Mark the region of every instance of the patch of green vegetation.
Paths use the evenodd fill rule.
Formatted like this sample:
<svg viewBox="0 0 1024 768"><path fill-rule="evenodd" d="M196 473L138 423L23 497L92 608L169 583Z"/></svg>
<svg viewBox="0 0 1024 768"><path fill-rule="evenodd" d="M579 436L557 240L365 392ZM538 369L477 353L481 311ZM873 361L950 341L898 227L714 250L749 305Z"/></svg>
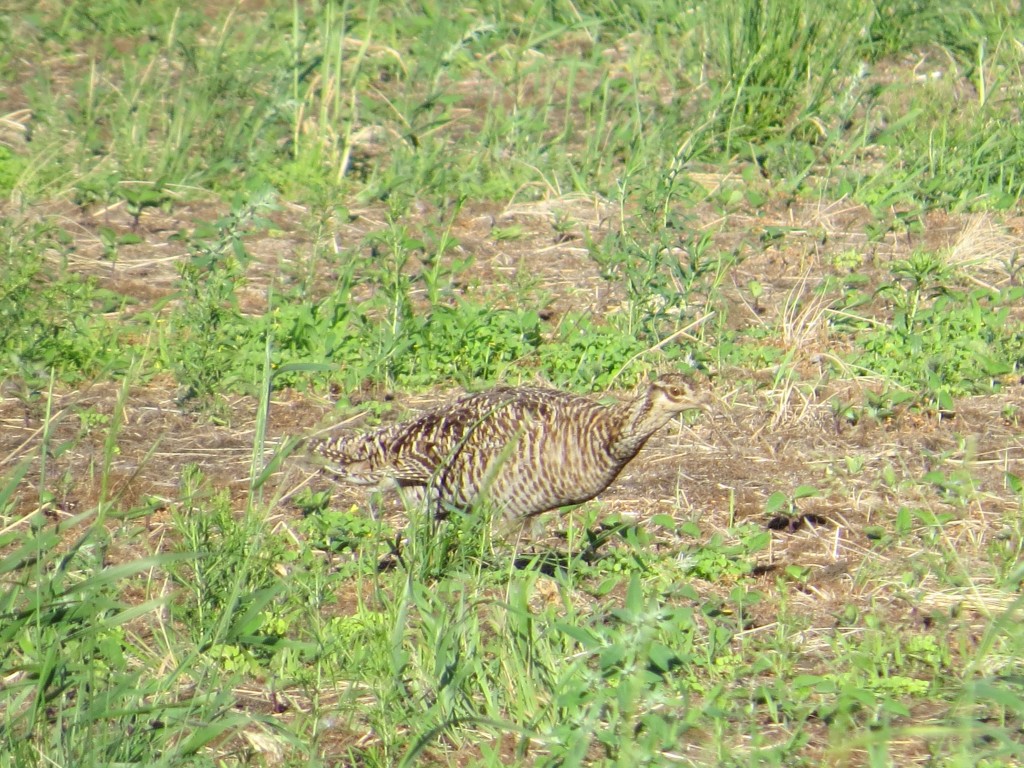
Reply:
<svg viewBox="0 0 1024 768"><path fill-rule="evenodd" d="M18 183L27 165L26 161L6 147L0 146L0 195L8 196Z"/></svg>
<svg viewBox="0 0 1024 768"><path fill-rule="evenodd" d="M1016 204L1024 191L1024 157L1021 153L1018 128L1006 128L1007 115L999 101L963 108L949 86L923 85L923 89L934 96L928 107L919 107L895 121L875 138L876 145L886 148L888 162L885 167L866 176L860 171L844 172L839 190L879 210L894 206L903 207L1006 210ZM956 109L956 121L937 116L940 111L944 115ZM933 127L926 131L919 130L922 123Z"/></svg>
<svg viewBox="0 0 1024 768"><path fill-rule="evenodd" d="M880 0L872 4L869 24L862 44L864 52L874 61L906 52L922 46L938 46L956 55L961 62L969 63L976 53L976 43L985 33L983 26L988 20L988 14L976 8L974 4L960 1L943 3L942 8L921 0Z"/></svg>
<svg viewBox="0 0 1024 768"><path fill-rule="evenodd" d="M688 575L714 582L733 580L751 574L756 564L755 555L769 545L771 536L763 527L750 523L729 530L727 534L715 533L698 548L681 559L683 571ZM699 525L688 523L682 527L682 532L695 538L701 537Z"/></svg>
<svg viewBox="0 0 1024 768"><path fill-rule="evenodd" d="M160 0L145 3L104 0L97 2L74 1L63 5L59 17L46 18L41 30L46 37L51 35L67 43L73 43L85 38L120 38L138 35L152 35L172 24L182 25L187 24L195 25L198 21L198 14L181 9L173 3Z"/></svg>
<svg viewBox="0 0 1024 768"><path fill-rule="evenodd" d="M9 218L0 221L4 270L0 270L0 360L4 362L5 376L16 377L33 388L48 380L51 369L60 380L74 383L101 373L108 375L124 372L130 363L130 355L117 343L118 331L100 317L103 312L120 310L123 298L97 287L94 281L71 274L63 267L69 245L60 239L58 231L46 224L17 223Z"/></svg>
<svg viewBox="0 0 1024 768"><path fill-rule="evenodd" d="M728 156L745 141L764 146L768 140L787 134L800 141L812 141L820 135L822 122L829 123L834 119L827 113L831 104L844 104L834 96L843 88L843 80L855 74L849 54L863 22L859 3L843 2L827 7L811 2L792 2L769 5L751 0L731 6L708 5L702 9L699 27L705 33L703 48L709 53L708 65L720 76L713 79L720 84L712 100L723 151Z"/></svg>
<svg viewBox="0 0 1024 768"><path fill-rule="evenodd" d="M721 329L716 346L717 364L728 366L737 366L752 370L764 369L779 364L787 352L778 344L776 328L753 327L739 331Z"/></svg>
<svg viewBox="0 0 1024 768"><path fill-rule="evenodd" d="M255 334L256 324L243 317L238 295L245 282L245 267L250 259L242 238L247 228L259 223L251 221L265 204L257 201L211 224L201 224L190 234L182 235L190 256L179 263L180 300L168 323L162 326L163 336L160 341L161 364L174 371L176 379L183 388L181 399L209 400L216 392L246 388L253 392L261 367L254 356L259 339Z"/></svg>
<svg viewBox="0 0 1024 768"><path fill-rule="evenodd" d="M213 643L224 648L231 646L231 656L237 663L243 656L266 659L279 639L272 630L268 631L270 615L264 611L279 590L279 576L276 570L285 559L286 544L282 539L262 531L262 522L252 517L237 519L226 490L210 494L200 471L193 465L182 470L182 507L173 512L176 519L175 528L183 535L178 551L188 555L188 560L171 569L172 577L190 596L176 605L176 617L188 628L197 644Z"/></svg>
<svg viewBox="0 0 1024 768"><path fill-rule="evenodd" d="M172 754L169 765L189 765L204 746L239 723L237 718L225 714L232 698L226 686L194 696L170 691L161 677L139 674L139 669L160 666L162 648L132 631L131 622L150 619L162 609L160 598L133 604L124 599L125 582L174 561L172 555L163 555L105 568L101 562L109 541L93 510L56 528L42 524L42 514L17 531L21 545L12 549L9 534L0 568L7 576L0 592L0 615L4 619L0 640L7 650L2 667L9 682L1 693L6 714L0 738L4 753L18 764L35 764L40 753L74 764L132 761L140 754ZM57 555L59 541L73 535L76 546ZM202 712L204 721L215 725L204 733L193 717ZM52 727L54 718L75 726L66 730ZM185 664L178 674L197 671L193 660ZM151 724L139 729L142 720Z"/></svg>
<svg viewBox="0 0 1024 768"><path fill-rule="evenodd" d="M20 484L32 463L26 459L0 481L0 571L4 576L0 592L0 644L5 648L0 669L7 682L0 693L5 718L0 730L0 751L15 764L37 765L40 755L74 764L92 764L138 760L139 756L161 754L166 765L191 765L203 748L251 719L230 714L230 675L216 691L180 690L169 682L204 678L198 653L179 659L171 676L149 674L182 647L158 631L137 632L142 624L153 629L162 622L167 598L147 591L130 598L128 584L145 583L153 573L181 562L178 555L167 553L131 558L112 564L107 561L119 529L114 505L107 495L110 469L124 412L125 394L122 390L100 465L100 504L75 514L64 514L52 505L45 468L54 428L52 403L48 403L40 450L41 486L36 503ZM125 519L153 512L151 507L131 510ZM13 515L27 504L28 514ZM54 728L55 721L70 727Z"/></svg>
<svg viewBox="0 0 1024 768"><path fill-rule="evenodd" d="M336 370L320 379L340 378L349 387L366 380L381 380L408 387L423 387L454 380L465 386L535 369L552 381L562 381L574 388L601 389L616 381L634 384L643 367L624 370L664 339L676 313L653 299L640 314L615 315L600 323L588 314L569 313L554 330L541 320L538 309L521 305L524 299L510 296L508 308L456 296L452 286L469 263L457 261L443 267L444 252L432 253L425 243L394 227L370 235L366 250L346 252L335 289L315 305L296 293L270 296L270 311L255 317L242 313L239 296L248 284L244 268L250 259L242 235L261 222L251 220L262 203L256 203L182 237L192 255L180 267L180 301L161 328L159 365L174 371L184 399L208 400L214 392L252 392L268 343L273 366L282 372L275 382L278 387L310 382L307 364L325 365ZM678 359L684 351L673 346L660 354L666 360ZM676 269L696 283L687 266ZM633 289L639 296L640 282L633 282ZM372 293L357 300L357 291Z"/></svg>
<svg viewBox="0 0 1024 768"><path fill-rule="evenodd" d="M623 332L614 325L596 322L589 313L583 314L572 313L563 318L557 331L557 342L544 345L540 351L541 367L547 377L554 381L567 381L578 387L595 390L605 388L612 382L612 377L630 361L649 347L642 340Z"/></svg>
<svg viewBox="0 0 1024 768"><path fill-rule="evenodd" d="M856 337L860 351L851 358L856 365L914 393L924 404L944 410L953 410L955 397L997 390L1001 380L1017 371L1024 360L1024 330L1008 318L1024 294L1020 288L1009 288L999 291L983 288L960 288L955 286L954 277L941 258L919 250L908 259L895 262L891 268L894 280L878 289L878 294L892 302L892 321L880 327L875 323Z"/></svg>
<svg viewBox="0 0 1024 768"><path fill-rule="evenodd" d="M86 39L104 51L104 67L69 70L71 93L39 68L26 85L36 121L32 151L50 155L41 189L64 183L69 173L82 202L119 200L124 190L145 185L187 196L197 187L248 191L270 183L291 200L354 193L370 200L405 195L444 201L453 189L477 199L532 199L560 191L596 189L611 197L619 186L679 193L693 164L729 162L738 154L752 158L790 193L823 164L840 170L852 152L895 145L897 157L875 176L852 180L861 198L903 195L931 204L954 196L972 206L978 196L1000 206L1020 189L1012 121L1003 113L1014 98L991 98L1011 86L995 72L1013 65L1003 10L956 2L938 11L914 2L816 4L795 0L767 7L753 0L725 10L714 6L602 10L600 3L569 15L535 4L515 13L489 11L417 15L404 8L376 14L358 5L338 9L330 4L229 17L221 28L207 28L203 15L152 2L142 12L131 3L107 0L101 13L76 1L58 14L35 13L22 22L27 39L54 39L70 49ZM900 118L935 100L911 95L915 108L886 104L868 85L862 57L874 63L923 45L922 39L949 53L981 91L977 115L940 106L943 132L923 132ZM890 126L873 136L863 108L872 114L887 113ZM584 41L566 58L564 45L577 36ZM626 42L610 56L608 45Z"/></svg>
<svg viewBox="0 0 1024 768"><path fill-rule="evenodd" d="M301 529L309 546L329 552L358 554L369 542L392 539L391 532L367 517L363 510L355 506L343 511L329 508L329 495L322 492L318 494L308 494L297 498L295 502L304 512L305 516Z"/></svg>
<svg viewBox="0 0 1024 768"><path fill-rule="evenodd" d="M625 330L654 345L693 318L692 314L705 308L714 298L714 292L722 282L732 262L731 255L712 251L711 238L707 233L692 236L684 231L689 222L675 221L667 228L655 221L641 221L629 230L610 234L599 243L591 246L591 256L601 266L603 278L621 284L626 293L627 323Z"/></svg>

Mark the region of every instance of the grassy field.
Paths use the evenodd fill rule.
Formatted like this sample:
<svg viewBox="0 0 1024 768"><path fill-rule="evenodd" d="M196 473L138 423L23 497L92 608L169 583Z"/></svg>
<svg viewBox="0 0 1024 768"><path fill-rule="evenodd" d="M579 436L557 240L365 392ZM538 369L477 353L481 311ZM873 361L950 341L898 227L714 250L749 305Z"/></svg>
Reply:
<svg viewBox="0 0 1024 768"><path fill-rule="evenodd" d="M511 2L228 2L10 0L0 14L0 766L987 766L1024 766L1024 439L1024 214L1024 20L1011 0ZM391 422L467 389L534 382L618 398L662 370L691 370L713 405L664 429L604 495L572 512L546 514L527 539L501 539L474 513L437 523L399 501L333 485L305 462L294 440L340 423L354 429Z"/></svg>

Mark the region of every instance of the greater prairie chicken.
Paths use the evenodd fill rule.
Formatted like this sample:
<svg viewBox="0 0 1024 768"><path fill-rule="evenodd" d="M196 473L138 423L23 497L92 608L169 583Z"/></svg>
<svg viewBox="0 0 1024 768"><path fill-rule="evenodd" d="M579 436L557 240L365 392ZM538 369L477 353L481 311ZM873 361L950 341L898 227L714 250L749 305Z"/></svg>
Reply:
<svg viewBox="0 0 1024 768"><path fill-rule="evenodd" d="M648 385L644 392L631 401L605 406L590 399L556 390L532 387L500 388L467 395L426 412L411 420L362 434L347 433L309 441L307 447L338 480L387 489L414 486L425 487L439 514L452 507L465 509L483 501L509 520L531 516L552 509L587 501L604 490L658 429L682 410L704 407L696 397L686 376L667 373Z"/></svg>

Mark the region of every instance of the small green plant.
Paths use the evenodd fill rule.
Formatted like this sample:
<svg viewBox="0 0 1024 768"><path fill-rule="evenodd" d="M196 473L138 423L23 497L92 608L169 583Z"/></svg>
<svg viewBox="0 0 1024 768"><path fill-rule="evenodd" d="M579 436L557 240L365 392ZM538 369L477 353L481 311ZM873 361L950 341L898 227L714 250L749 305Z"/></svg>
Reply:
<svg viewBox="0 0 1024 768"><path fill-rule="evenodd" d="M112 418L109 414L101 413L92 408L86 408L77 413L80 422L79 435L83 436L101 430L107 429L111 424Z"/></svg>
<svg viewBox="0 0 1024 768"><path fill-rule="evenodd" d="M866 260L865 256L857 250L848 250L833 256L831 262L834 269L842 273L855 272L863 266Z"/></svg>
<svg viewBox="0 0 1024 768"><path fill-rule="evenodd" d="M878 289L878 294L891 299L897 308L906 314L908 324L913 325L922 304L948 292L952 283L953 273L947 263L935 252L924 250L916 250L908 258L895 261L889 268L894 282L885 284Z"/></svg>
<svg viewBox="0 0 1024 768"><path fill-rule="evenodd" d="M286 557L286 544L280 538L263 532L256 516L247 516L237 521L226 492L209 490L201 473L193 464L183 472L183 506L174 512L177 528L183 537L179 549L191 559L173 570L176 582L189 593L189 599L177 605L177 613L189 628L195 642L225 646L225 659L236 659L242 652L255 662L265 662L272 656L280 636L275 629L274 616L265 610L281 587L276 568Z"/></svg>
<svg viewBox="0 0 1024 768"><path fill-rule="evenodd" d="M626 330L654 344L678 328L697 303L707 299L723 277L731 262L729 256L712 251L712 239L706 234L683 238L671 229L646 232L639 228L635 231L614 233L591 247L591 257L601 266L604 279L621 282L625 288L629 312ZM648 242L649 235L654 235L653 242Z"/></svg>
<svg viewBox="0 0 1024 768"><path fill-rule="evenodd" d="M15 222L9 219L0 219L0 234L3 240L0 257L4 267L0 272L0 360L4 361L7 373L17 375L31 386L38 386L48 378L48 370L54 370L60 380L74 383L104 371L110 373L123 372L127 367L129 353L116 343L117 329L102 318L102 313L119 307L123 300L115 294L98 288L94 280L67 273L62 262L68 252L61 233L48 224Z"/></svg>
<svg viewBox="0 0 1024 768"><path fill-rule="evenodd" d="M867 407L884 418L892 407L910 399L943 411L954 411L956 397L966 394L992 391L998 388L1002 379L1017 369L1024 358L1024 331L1010 317L1012 309L1024 294L1024 290L1011 288L1000 291L958 288L950 268L934 254L918 251L907 259L894 263L891 273L894 279L879 288L876 294L892 302L892 323L881 326L873 324L856 336L860 351L852 356L852 362L863 370L879 374L905 389L909 396L890 392L876 395L880 403Z"/></svg>
<svg viewBox="0 0 1024 768"><path fill-rule="evenodd" d="M900 409L914 404L918 399L912 391L886 389L880 392L867 391L860 403L848 402L835 397L830 401L833 412L837 418L855 425L865 419L877 422L885 421L896 416Z"/></svg>
<svg viewBox="0 0 1024 768"><path fill-rule="evenodd" d="M731 528L728 536L716 532L696 550L679 558L684 572L695 577L715 582L725 579L737 579L751 573L755 567L754 555L767 547L770 542L770 533L761 526L750 523ZM700 528L692 523L682 525L682 532L696 538L700 536Z"/></svg>
<svg viewBox="0 0 1024 768"><path fill-rule="evenodd" d="M765 502L765 514L771 516L782 514L786 516L795 515L798 511L797 503L800 499L813 498L821 495L819 490L813 486L801 485L794 489L791 495L781 491L773 492Z"/></svg>
<svg viewBox="0 0 1024 768"><path fill-rule="evenodd" d="M104 257L112 262L117 260L117 256L119 247L125 245L134 245L143 242L142 238L138 235L132 232L125 233L119 235L111 227L100 227L98 233L104 252Z"/></svg>
<svg viewBox="0 0 1024 768"><path fill-rule="evenodd" d="M392 532L373 520L366 511L354 506L346 510L334 510L329 507L329 494L321 493L296 498L295 504L304 510L306 515L301 528L310 546L334 553L358 553L369 543L393 538Z"/></svg>
<svg viewBox="0 0 1024 768"><path fill-rule="evenodd" d="M266 198L257 198L212 224L200 225L191 234L181 235L190 254L179 266L181 300L168 325L163 344L164 365L173 370L182 388L181 399L206 401L222 390L254 385L260 369L254 364L257 337L254 326L243 317L237 293L245 283L245 269L250 259L242 237L249 227L261 223L257 216L271 204Z"/></svg>
<svg viewBox="0 0 1024 768"><path fill-rule="evenodd" d="M18 183L27 165L26 161L22 158L14 154L11 150L4 146L0 146L0 195L6 196L10 194Z"/></svg>

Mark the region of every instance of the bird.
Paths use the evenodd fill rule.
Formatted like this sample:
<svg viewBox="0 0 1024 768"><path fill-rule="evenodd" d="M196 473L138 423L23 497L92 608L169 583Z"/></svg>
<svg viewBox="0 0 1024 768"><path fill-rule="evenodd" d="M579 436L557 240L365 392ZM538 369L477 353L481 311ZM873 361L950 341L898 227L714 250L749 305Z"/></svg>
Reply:
<svg viewBox="0 0 1024 768"><path fill-rule="evenodd" d="M704 400L696 395L689 375L668 372L655 379L634 399L605 406L589 398L555 389L530 386L502 387L466 395L425 412L412 419L364 433L344 432L307 440L307 449L327 473L343 483L374 486L381 491L414 487L424 488L438 518L455 509L466 511L485 503L509 523L587 501L606 489L658 429L683 410L705 408Z"/></svg>

